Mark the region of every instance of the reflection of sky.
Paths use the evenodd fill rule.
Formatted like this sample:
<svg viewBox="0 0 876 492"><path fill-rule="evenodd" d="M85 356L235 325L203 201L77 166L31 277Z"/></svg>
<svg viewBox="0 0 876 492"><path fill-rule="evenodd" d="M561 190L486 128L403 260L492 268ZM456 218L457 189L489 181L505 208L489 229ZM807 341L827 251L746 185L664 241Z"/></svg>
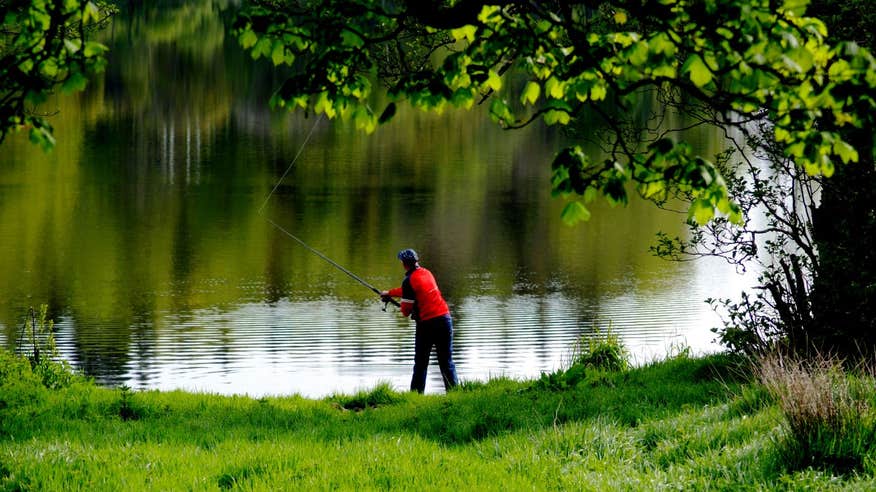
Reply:
<svg viewBox="0 0 876 492"><path fill-rule="evenodd" d="M135 388L182 389L229 394L300 394L319 398L336 392L351 393L386 381L399 391L408 388L413 358L413 325L393 312L382 313L377 303L357 303L326 299L315 301L281 301L273 304L247 303L223 312L216 309L199 310L184 316L167 314L153 331L134 332L121 373L101 381L110 384L127 384ZM502 298L492 295L470 296L453 308L455 327L455 361L462 380L485 380L492 377L533 378L566 365L579 335L610 329L628 348L632 362L641 365L688 346L694 354L717 350L710 328L719 324L716 316L702 300L707 296L734 295L743 279L719 262L666 263L666 277L643 290L631 280L618 280L619 287L600 299L578 300L559 291L547 296L516 294ZM56 337L63 356L77 365L75 343L87 343L69 322L61 322ZM427 384L427 392L443 391L434 354Z"/></svg>

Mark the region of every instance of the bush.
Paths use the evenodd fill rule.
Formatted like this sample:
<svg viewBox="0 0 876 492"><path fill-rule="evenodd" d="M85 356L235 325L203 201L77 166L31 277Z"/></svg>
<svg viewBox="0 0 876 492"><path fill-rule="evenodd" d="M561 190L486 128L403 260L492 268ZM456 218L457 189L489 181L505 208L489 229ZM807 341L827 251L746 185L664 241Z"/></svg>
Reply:
<svg viewBox="0 0 876 492"><path fill-rule="evenodd" d="M599 370L618 372L625 370L630 366L627 359L628 351L618 337L609 330L604 336L597 333L583 336L577 341L573 354L573 366L578 365Z"/></svg>
<svg viewBox="0 0 876 492"><path fill-rule="evenodd" d="M28 347L19 347L19 351L30 363L34 374L38 376L45 387L51 389L58 389L69 386L73 382L75 375L69 364L65 361L60 360L54 337L54 321L47 317L48 306L44 304L40 306L39 314L32 307L26 319L25 326Z"/></svg>
<svg viewBox="0 0 876 492"><path fill-rule="evenodd" d="M604 336L598 333L582 336L573 347L571 360L568 367L551 373L542 373L541 377L533 383L532 388L539 390L562 391L573 388L585 381L595 385L605 383L605 372L620 372L629 368L627 357L628 352L618 337L609 331Z"/></svg>
<svg viewBox="0 0 876 492"><path fill-rule="evenodd" d="M777 400L786 419L788 434L783 450L787 462L791 468L799 469L811 466L843 473L859 470L876 447L876 415L870 403L876 400L876 381L871 372L860 375L847 374L842 367L842 361L820 356L808 362L787 358L777 355L770 355L760 360L759 377L762 383Z"/></svg>

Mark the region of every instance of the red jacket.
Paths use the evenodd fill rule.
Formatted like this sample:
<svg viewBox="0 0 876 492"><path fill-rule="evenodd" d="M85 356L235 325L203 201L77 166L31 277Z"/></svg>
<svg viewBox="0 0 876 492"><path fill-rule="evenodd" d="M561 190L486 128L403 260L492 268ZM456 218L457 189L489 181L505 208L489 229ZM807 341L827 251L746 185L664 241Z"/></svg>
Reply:
<svg viewBox="0 0 876 492"><path fill-rule="evenodd" d="M443 297L431 272L423 267L417 266L408 271L400 287L389 290L389 297L401 297L401 311L404 316L410 316L417 321L423 321L449 314L449 309Z"/></svg>

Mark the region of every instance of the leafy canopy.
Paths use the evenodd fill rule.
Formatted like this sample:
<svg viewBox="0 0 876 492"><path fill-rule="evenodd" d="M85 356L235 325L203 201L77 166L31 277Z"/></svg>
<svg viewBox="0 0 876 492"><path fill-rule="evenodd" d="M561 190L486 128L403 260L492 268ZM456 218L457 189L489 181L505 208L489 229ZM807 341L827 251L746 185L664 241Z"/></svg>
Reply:
<svg viewBox="0 0 876 492"><path fill-rule="evenodd" d="M105 64L104 54L108 50L104 45L87 39L86 33L102 23L102 16L110 9L98 2L84 0L0 0L0 19L2 26L0 33L0 143L10 133L28 127L30 140L48 150L55 146L51 126L37 109L58 86L66 93L84 90L91 74L102 70Z"/></svg>
<svg viewBox="0 0 876 492"><path fill-rule="evenodd" d="M697 154L690 145L664 136L647 141L624 127L619 117L643 90L677 91L692 101L709 102L716 125L741 128L753 121L768 118L784 152L809 173L830 176L837 165L859 160L858 152L838 133L842 127L872 125L876 66L870 53L852 44L829 45L823 22L805 15L806 0L654 0L557 2L491 1L422 2L418 0L325 0L321 1L255 2L238 17L236 27L240 42L255 58L266 57L290 69L292 74L270 100L274 107L311 109L330 118L352 119L358 128L371 132L394 116L397 104L403 101L423 110L439 112L449 106L468 108L490 98L490 116L504 128L518 128L540 118L548 125L568 125L586 109L599 114L614 131L605 160L595 161L576 145L559 151L553 163L553 188L557 194L574 198L562 214L568 223L589 218L587 204L601 194L614 203L626 203L628 183L633 183L642 196L659 201L680 194L692 198L688 218L702 225L717 215L741 222L741 208L729 197L724 179L712 161ZM372 105L377 80L385 84L390 103L378 112Z"/></svg>

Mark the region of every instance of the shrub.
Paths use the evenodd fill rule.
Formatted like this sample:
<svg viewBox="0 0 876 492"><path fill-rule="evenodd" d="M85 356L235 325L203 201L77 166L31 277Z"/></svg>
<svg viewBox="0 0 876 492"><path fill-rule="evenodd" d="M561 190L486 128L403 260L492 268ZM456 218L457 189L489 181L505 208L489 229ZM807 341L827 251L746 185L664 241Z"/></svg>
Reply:
<svg viewBox="0 0 876 492"><path fill-rule="evenodd" d="M33 373L39 377L43 385L50 389L56 389L67 387L73 382L75 375L69 364L65 361L60 360L54 337L54 321L47 317L48 305L42 304L38 314L32 307L27 317L24 328L27 336L27 347L19 347L20 352L30 363L33 369Z"/></svg>
<svg viewBox="0 0 876 492"><path fill-rule="evenodd" d="M859 375L846 373L842 367L842 361L821 356L807 362L771 354L760 361L759 376L762 383L777 400L786 419L788 434L783 451L789 466L796 469L808 467L824 468L843 473L860 469L876 445L876 414L870 404L876 396L876 381L870 372Z"/></svg>
<svg viewBox="0 0 876 492"><path fill-rule="evenodd" d="M532 388L539 390L561 391L573 388L584 381L597 385L605 383L604 372L620 372L629 368L629 363L627 359L628 352L618 337L609 331L604 336L598 333L583 335L573 346L571 359L568 367L549 373L542 373L541 377L533 383Z"/></svg>
<svg viewBox="0 0 876 492"><path fill-rule="evenodd" d="M627 349L616 335L609 330L604 336L597 332L593 334L585 335L580 338L573 349L573 364L605 371L625 371L629 366Z"/></svg>

